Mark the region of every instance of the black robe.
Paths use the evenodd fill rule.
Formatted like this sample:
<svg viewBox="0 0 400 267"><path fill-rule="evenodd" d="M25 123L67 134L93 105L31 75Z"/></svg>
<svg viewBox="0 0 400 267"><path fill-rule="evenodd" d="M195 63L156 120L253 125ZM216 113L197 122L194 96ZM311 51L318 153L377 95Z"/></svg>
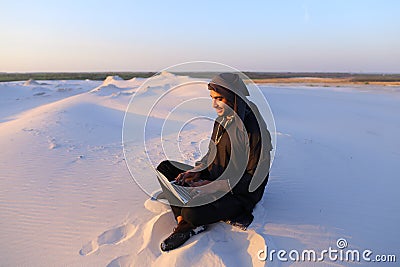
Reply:
<svg viewBox="0 0 400 267"><path fill-rule="evenodd" d="M253 103L248 100L246 105L243 100L241 109L241 112L235 114L224 129L221 125L225 125L227 118L218 117L215 121L208 152L196 165L201 165L208 167L202 171L202 175L206 180L228 179L232 189L231 194L238 199L244 208L251 212L256 204L261 199L268 180L270 163L270 153L272 147L270 134L264 121L257 108ZM216 140L220 141L215 145Z"/></svg>

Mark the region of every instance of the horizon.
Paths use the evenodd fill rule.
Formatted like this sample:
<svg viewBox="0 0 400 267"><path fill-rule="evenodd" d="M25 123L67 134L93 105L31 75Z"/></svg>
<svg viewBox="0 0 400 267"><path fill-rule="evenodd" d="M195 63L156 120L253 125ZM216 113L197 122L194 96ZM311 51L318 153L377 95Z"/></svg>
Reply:
<svg viewBox="0 0 400 267"><path fill-rule="evenodd" d="M337 71L339 72L333 71L261 71L254 71L240 70L240 72L245 73L249 73L272 74L340 74L363 75L400 75L400 71L398 72L347 72ZM7 72L0 71L0 74L60 74L64 73L69 74L83 74L98 73L100 74L113 73L160 73L165 70L157 70L159 71L152 70L146 71L142 70L134 71L124 71L106 70L104 71L41 71ZM190 73L191 71L174 71L171 73ZM193 71L194 72L203 73L211 72L209 71Z"/></svg>
<svg viewBox="0 0 400 267"><path fill-rule="evenodd" d="M301 73L334 73L395 74L400 73L400 52L398 48L400 44L400 18L396 15L400 7L400 2L392 0L382 2L369 0L323 2L315 0L295 0L288 3L268 1L257 1L247 5L229 1L192 3L170 2L117 1L111 6L104 1L66 1L56 2L39 0L34 2L28 1L16 1L3 3L3 15L0 19L2 30L2 42L0 46L0 73L11 73L154 72L184 62L201 60L219 62L247 72Z"/></svg>
<svg viewBox="0 0 400 267"><path fill-rule="evenodd" d="M240 70L240 72L245 73L253 73L278 74L282 74L286 73L295 74L299 73L300 74L306 73L311 74L352 74L359 75L357 74L374 75L380 75L380 74L384 75L388 74L389 75L400 75L400 71L396 72L381 72L377 71L377 72L372 71L366 72L358 71L360 72L332 71L266 71L260 70L256 71ZM159 73L164 70L139 70L135 71L127 70L121 71L111 70L97 71L93 71L87 70L89 71L18 71L12 72L4 71L0 71L0 74L44 74L48 73L50 74L69 73L73 74L75 73L79 74L80 73ZM179 72L173 72L176 73L181 73ZM196 72L201 72L200 70ZM208 72L207 70L203 72ZM184 73L186 72L181 72Z"/></svg>

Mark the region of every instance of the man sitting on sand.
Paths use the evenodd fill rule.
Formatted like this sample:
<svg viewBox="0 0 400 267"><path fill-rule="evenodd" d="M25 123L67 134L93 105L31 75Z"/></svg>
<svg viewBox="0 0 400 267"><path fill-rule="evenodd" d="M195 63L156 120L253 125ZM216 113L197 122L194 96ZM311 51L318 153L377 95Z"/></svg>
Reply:
<svg viewBox="0 0 400 267"><path fill-rule="evenodd" d="M176 248L183 244L193 235L205 230L207 225L221 221L237 222L245 229L253 220L252 210L261 199L269 177L270 155L272 148L270 134L263 119L254 103L248 100L249 92L239 75L231 73L223 73L214 77L208 85L213 106L218 116L215 121L208 152L195 167L180 163L166 160L160 163L157 170L164 174L169 180L187 186L196 187L196 191L202 196L219 192L226 192L223 196L206 204L197 206L180 206L170 205L178 224L171 235L161 243L161 250L168 251Z"/></svg>

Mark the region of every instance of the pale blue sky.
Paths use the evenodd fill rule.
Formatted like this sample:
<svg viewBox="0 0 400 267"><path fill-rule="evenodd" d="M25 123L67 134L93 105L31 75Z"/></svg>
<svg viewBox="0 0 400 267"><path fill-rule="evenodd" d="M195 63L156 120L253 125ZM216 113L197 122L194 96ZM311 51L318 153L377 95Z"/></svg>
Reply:
<svg viewBox="0 0 400 267"><path fill-rule="evenodd" d="M283 71L400 72L400 0L330 0L232 1L71 1L14 1L0 1L1 10L0 23L0 72L63 71L156 71L178 63L196 60L217 61L245 71Z"/></svg>

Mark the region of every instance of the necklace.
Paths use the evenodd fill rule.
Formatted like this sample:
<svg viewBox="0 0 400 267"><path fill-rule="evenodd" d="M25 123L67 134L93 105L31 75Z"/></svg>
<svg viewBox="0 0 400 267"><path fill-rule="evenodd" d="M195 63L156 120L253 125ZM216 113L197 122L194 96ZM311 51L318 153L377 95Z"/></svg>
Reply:
<svg viewBox="0 0 400 267"><path fill-rule="evenodd" d="M219 141L220 142L223 135L223 133L221 129L221 133L219 136L219 134L221 127L224 128L226 130L227 125L232 121L232 118L226 119L224 126L222 127L222 123L224 122L225 118L224 116L223 118L219 124L218 128L217 129L216 136L215 145L218 145Z"/></svg>

